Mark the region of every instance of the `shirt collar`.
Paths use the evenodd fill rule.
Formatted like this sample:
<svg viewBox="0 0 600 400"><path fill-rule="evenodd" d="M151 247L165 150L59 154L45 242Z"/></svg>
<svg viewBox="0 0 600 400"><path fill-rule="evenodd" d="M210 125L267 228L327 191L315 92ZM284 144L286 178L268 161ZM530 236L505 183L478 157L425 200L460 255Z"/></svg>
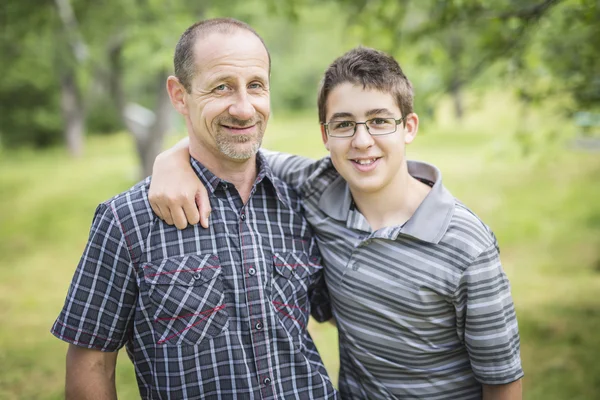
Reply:
<svg viewBox="0 0 600 400"><path fill-rule="evenodd" d="M434 166L426 163L414 161L408 161L408 173L415 178L433 182L433 187L410 219L399 229L394 229L394 239L400 234L409 235L426 242L437 244L444 236L454 212L455 200L449 191L443 186L441 172ZM338 176L323 193L319 201L319 208L332 218L342 221L348 221L353 202L349 187L342 177Z"/></svg>
<svg viewBox="0 0 600 400"><path fill-rule="evenodd" d="M289 208L291 208L288 198L282 194L281 182L274 175L269 165L261 151L259 151L256 156L256 160L258 169L258 173L253 186L252 193L254 192L256 186L264 180L275 192L278 199ZM193 169L202 183L210 194L214 194L219 187L225 187L232 184L227 181L216 176L212 172L196 159L190 156L190 162Z"/></svg>

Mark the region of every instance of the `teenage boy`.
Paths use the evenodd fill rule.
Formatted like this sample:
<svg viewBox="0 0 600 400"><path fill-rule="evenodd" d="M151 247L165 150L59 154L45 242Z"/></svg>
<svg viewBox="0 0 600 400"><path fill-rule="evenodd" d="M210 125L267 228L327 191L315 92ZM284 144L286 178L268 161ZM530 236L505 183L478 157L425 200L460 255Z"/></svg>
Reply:
<svg viewBox="0 0 600 400"><path fill-rule="evenodd" d="M339 332L340 352L340 391L344 399L383 399L406 398L443 399L520 399L522 371L519 352L519 333L508 280L501 266L496 238L488 227L444 188L439 170L430 164L405 160L405 146L416 138L419 120L413 109L413 88L396 61L384 53L369 48L356 48L336 59L326 72L317 98L322 139L331 156L318 161L280 154L271 155L268 160L275 173L297 190L302 199L305 216L315 231L320 249L326 264L326 279ZM185 161L189 155L182 144L157 160L150 196L155 211L169 211L173 223L184 224L182 209L194 208L186 199L201 193L201 204L208 204L203 186L190 173ZM188 212L188 220L197 222L198 214ZM183 183L183 187L174 187L173 178ZM182 190L189 195L177 198ZM176 201L164 201L174 196Z"/></svg>

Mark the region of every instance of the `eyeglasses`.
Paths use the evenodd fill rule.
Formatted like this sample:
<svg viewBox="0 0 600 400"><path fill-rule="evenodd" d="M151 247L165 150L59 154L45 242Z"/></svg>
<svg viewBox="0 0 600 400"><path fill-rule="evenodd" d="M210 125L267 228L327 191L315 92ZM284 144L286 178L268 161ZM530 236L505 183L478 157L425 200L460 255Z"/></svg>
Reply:
<svg viewBox="0 0 600 400"><path fill-rule="evenodd" d="M398 123L399 124L405 119L403 117L399 119L378 117L370 119L364 122L360 122L344 120L334 120L327 123L321 123L325 128L327 134L331 137L336 137L345 138L354 136L358 125L364 124L369 134L373 136L377 136L390 134L396 132Z"/></svg>

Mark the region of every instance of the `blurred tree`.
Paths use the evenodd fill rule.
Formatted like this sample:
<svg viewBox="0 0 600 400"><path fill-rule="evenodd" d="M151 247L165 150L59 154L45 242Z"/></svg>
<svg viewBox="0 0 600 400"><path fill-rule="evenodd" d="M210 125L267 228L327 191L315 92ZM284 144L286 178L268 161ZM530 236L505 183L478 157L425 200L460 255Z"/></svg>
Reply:
<svg viewBox="0 0 600 400"><path fill-rule="evenodd" d="M496 62L508 62L513 80L517 76L525 77L517 87L523 98L534 96L543 97L553 93L570 96L575 100L575 107L588 108L600 108L600 2L592 0L422 0L418 2L407 0L337 0L353 14L352 21L358 32L372 45L397 55L411 53L418 65L432 66L439 74L436 85L424 85L431 91L451 93L455 99L456 115L461 116L463 109L459 94L462 88L473 81ZM556 79L549 90L540 90L543 85L530 84L534 77L542 79L549 75Z"/></svg>
<svg viewBox="0 0 600 400"><path fill-rule="evenodd" d="M60 86L55 71L58 57L55 51L55 33L59 25L52 2L38 2L31 0L25 0L18 2L1 2L0 7L0 53L2 57L0 64L0 104L2 108L0 115L0 142L7 146L15 146L25 144L31 144L38 147L54 144L61 139L62 125L60 114Z"/></svg>

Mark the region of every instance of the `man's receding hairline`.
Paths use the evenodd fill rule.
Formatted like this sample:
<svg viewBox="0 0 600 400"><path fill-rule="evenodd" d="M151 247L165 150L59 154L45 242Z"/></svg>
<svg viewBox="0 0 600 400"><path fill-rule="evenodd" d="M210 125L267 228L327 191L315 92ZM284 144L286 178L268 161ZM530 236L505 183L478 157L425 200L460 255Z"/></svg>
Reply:
<svg viewBox="0 0 600 400"><path fill-rule="evenodd" d="M201 30L195 34L194 39L194 43L192 47L192 52L195 65L197 61L197 55L196 48L202 40L205 40L209 37L216 34L228 37L234 36L237 34L244 33L249 35L255 38L261 45L268 60L270 56L265 44L261 38L254 32L245 28L245 27L234 25L228 25L224 24L222 25L217 25L206 28ZM219 27L226 28L223 30L218 30Z"/></svg>

